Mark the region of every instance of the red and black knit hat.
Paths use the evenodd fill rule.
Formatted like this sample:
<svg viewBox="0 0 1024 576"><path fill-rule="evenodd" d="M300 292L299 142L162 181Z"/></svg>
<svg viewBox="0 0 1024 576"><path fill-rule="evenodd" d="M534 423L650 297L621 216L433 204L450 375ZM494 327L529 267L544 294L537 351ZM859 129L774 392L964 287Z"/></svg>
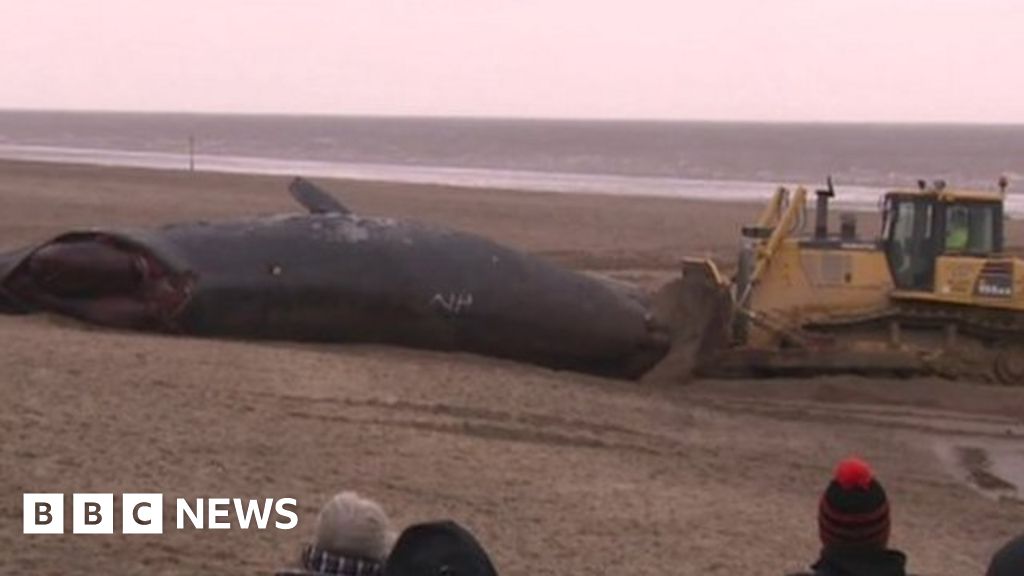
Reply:
<svg viewBox="0 0 1024 576"><path fill-rule="evenodd" d="M869 466L861 459L849 458L839 463L834 476L822 496L819 507L819 533L823 546L849 546L886 548L890 531L890 514L886 494L880 483L875 479Z"/></svg>

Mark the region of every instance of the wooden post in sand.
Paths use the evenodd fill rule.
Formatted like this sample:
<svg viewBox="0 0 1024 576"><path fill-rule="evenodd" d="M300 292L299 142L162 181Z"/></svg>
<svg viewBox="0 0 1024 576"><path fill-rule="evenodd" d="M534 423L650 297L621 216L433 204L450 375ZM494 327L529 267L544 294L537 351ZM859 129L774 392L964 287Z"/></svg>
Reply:
<svg viewBox="0 0 1024 576"><path fill-rule="evenodd" d="M188 140L189 162L189 171L193 173L195 168L194 155L194 146L195 140L193 134L190 134Z"/></svg>

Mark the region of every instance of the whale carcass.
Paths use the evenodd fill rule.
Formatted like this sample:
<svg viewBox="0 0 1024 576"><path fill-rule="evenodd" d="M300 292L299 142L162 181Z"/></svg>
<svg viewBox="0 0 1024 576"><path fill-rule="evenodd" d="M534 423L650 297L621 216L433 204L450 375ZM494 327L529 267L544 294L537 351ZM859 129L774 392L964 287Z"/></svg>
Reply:
<svg viewBox="0 0 1024 576"><path fill-rule="evenodd" d="M297 178L289 188L308 213L272 216L217 223L185 223L149 230L94 230L69 232L42 244L0 257L0 310L10 313L52 312L109 327L201 336L299 341L385 343L426 349L463 351L603 375L632 378L643 374L667 352L668 336L635 293L607 281L565 269L475 235L408 221L357 216L313 184Z"/></svg>

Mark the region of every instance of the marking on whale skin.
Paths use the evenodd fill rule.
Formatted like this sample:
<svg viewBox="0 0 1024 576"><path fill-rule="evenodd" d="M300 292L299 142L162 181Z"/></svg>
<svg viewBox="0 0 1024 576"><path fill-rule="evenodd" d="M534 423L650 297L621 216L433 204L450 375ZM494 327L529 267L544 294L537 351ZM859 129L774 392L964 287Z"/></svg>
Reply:
<svg viewBox="0 0 1024 576"><path fill-rule="evenodd" d="M329 239L346 243L358 243L368 240L370 236L370 232L364 224L360 222L355 222L348 220L338 222L328 231Z"/></svg>
<svg viewBox="0 0 1024 576"><path fill-rule="evenodd" d="M439 307L453 315L458 315L473 304L473 293L458 293L452 292L445 294L437 293L430 299L430 305L434 307Z"/></svg>

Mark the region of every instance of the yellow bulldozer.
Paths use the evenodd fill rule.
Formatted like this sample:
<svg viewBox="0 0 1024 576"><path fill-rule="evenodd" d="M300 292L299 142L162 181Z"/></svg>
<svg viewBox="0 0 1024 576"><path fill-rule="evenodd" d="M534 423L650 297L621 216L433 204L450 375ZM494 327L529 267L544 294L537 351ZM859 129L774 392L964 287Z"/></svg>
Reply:
<svg viewBox="0 0 1024 576"><path fill-rule="evenodd" d="M841 373L904 375L928 374L1010 385L1024 385L1024 261L1006 253L1004 243L1006 180L1001 178L998 191L953 190L941 182L886 193L882 199L881 232L877 238L860 238L855 213L840 213L838 231L830 231L830 202L835 194L830 178L827 188L817 191L813 230L807 230L808 190L779 188L754 225L744 227L736 273L728 280L709 259L685 259L682 284L690 294L704 294L698 305L705 320L695 366L696 374L711 377L736 377Z"/></svg>

